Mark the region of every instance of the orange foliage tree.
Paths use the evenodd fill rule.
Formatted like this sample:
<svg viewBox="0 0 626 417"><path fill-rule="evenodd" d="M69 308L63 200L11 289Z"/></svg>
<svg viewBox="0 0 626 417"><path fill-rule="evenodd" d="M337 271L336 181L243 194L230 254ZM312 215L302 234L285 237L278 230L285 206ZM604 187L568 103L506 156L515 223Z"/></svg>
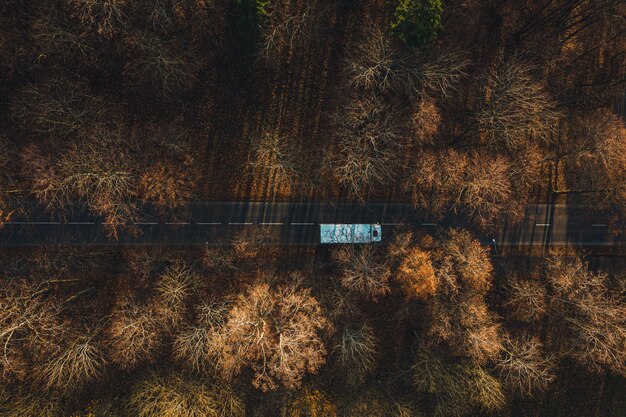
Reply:
<svg viewBox="0 0 626 417"><path fill-rule="evenodd" d="M222 350L218 363L223 375L228 377L240 372L243 367L251 367L254 372L253 385L264 390L276 389L279 383L290 389L298 387L306 372L315 372L325 362L326 349L321 338L322 334L330 329L331 325L325 317L320 306L308 289L302 289L292 285L273 288L266 284L257 284L250 287L245 293L238 296L229 312L223 331L224 336Z"/></svg>
<svg viewBox="0 0 626 417"><path fill-rule="evenodd" d="M496 315L489 310L484 297L491 286L493 268L490 261L488 251L467 231L451 229L440 244L432 253L433 263L438 284L436 296L428 303L429 321L426 331L433 343L443 343L456 354L470 358L478 363L484 363L494 358L502 349L502 341L499 322Z"/></svg>
<svg viewBox="0 0 626 417"><path fill-rule="evenodd" d="M410 248L402 260L397 272L396 278L400 283L407 297L423 300L436 293L437 280L430 256L429 254L418 247Z"/></svg>

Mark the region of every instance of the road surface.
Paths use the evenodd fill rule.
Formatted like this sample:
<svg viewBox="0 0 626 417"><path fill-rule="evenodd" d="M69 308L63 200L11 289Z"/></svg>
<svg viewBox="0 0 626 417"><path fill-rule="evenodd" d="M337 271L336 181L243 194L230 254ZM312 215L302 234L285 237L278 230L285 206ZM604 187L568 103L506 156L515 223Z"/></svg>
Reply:
<svg viewBox="0 0 626 417"><path fill-rule="evenodd" d="M258 226L269 228L282 245L316 245L319 240L319 223L380 223L382 227L383 241L387 240L393 231L404 227L431 230L452 225L434 220L425 213L404 204L370 203L365 205L348 203L339 204L291 202L215 202L196 204L177 220L164 221L146 216L147 220L135 223L137 234L121 233L117 241L108 239L101 220L85 215L63 221L52 221L46 218L16 219L6 223L0 233L0 245L7 246L64 245L179 245L184 246L225 244L242 228ZM523 221L516 225L499 224L496 233L479 237L484 244L492 244L494 239L499 246L610 246L624 244L624 233L614 235L608 232L607 223L601 219L587 220L570 218L566 205L533 204L528 207Z"/></svg>

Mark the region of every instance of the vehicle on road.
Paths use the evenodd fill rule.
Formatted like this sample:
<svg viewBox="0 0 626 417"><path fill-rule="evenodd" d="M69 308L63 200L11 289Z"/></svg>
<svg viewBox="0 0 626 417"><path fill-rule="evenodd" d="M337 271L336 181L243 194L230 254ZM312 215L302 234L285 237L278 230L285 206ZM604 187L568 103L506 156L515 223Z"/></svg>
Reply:
<svg viewBox="0 0 626 417"><path fill-rule="evenodd" d="M382 229L380 224L320 224L320 243L325 244L363 244L368 243L381 242L382 236Z"/></svg>

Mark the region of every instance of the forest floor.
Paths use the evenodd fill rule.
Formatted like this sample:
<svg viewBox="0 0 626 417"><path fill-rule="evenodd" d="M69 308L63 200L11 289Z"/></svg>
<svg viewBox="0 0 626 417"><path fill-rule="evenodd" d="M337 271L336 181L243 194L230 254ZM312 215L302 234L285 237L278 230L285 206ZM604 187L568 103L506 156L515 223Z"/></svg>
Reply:
<svg viewBox="0 0 626 417"><path fill-rule="evenodd" d="M198 116L203 157L198 165L203 181L200 197L206 200L264 201L279 200L319 200L323 197L336 199L343 197L340 189L320 189L297 184L293 186L276 181L272 173L251 172L247 167L252 141L264 135L274 134L287 141L304 156L307 161L320 161L332 135L328 118L341 95L342 56L363 24L382 24L383 18L389 11L382 0L364 10L323 9L318 1L314 7L316 18L322 22L322 34L307 42L307 47L287 50L285 62L277 66L266 67L252 56L242 57L235 38L225 40L232 45L222 48L232 53L219 58L218 70L199 107ZM371 196L371 200L387 200L397 194L389 188L384 194ZM253 64L259 68L250 78L250 68ZM313 167L314 172L319 174L319 167Z"/></svg>

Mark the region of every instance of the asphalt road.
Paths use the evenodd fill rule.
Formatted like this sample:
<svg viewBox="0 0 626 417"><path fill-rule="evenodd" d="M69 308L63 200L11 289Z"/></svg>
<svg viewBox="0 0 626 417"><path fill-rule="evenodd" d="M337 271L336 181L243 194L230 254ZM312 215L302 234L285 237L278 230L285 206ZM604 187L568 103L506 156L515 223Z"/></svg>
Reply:
<svg viewBox="0 0 626 417"><path fill-rule="evenodd" d="M403 227L431 230L451 224L436 222L425 213L404 204L373 203L364 205L353 203L332 204L327 203L277 202L217 202L196 204L175 220L159 220L154 216L146 215L146 220L134 224L137 233L121 233L117 241L107 238L101 221L85 215L63 221L52 221L46 218L13 219L0 230L0 246L70 245L221 245L227 243L240 229L257 226L269 228L275 239L284 245L316 245L319 240L319 223L381 223L384 242L394 231ZM548 245L593 246L624 245L624 232L617 235L608 232L608 225L601 219L576 219L569 215L568 207L561 205L536 204L528 206L524 220L516 225L501 224L493 235L480 236L483 244L492 244L494 238L497 246L544 246Z"/></svg>

